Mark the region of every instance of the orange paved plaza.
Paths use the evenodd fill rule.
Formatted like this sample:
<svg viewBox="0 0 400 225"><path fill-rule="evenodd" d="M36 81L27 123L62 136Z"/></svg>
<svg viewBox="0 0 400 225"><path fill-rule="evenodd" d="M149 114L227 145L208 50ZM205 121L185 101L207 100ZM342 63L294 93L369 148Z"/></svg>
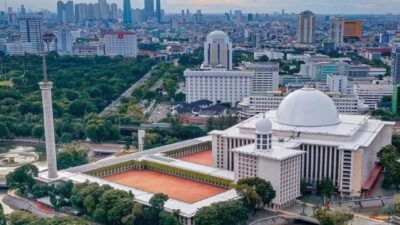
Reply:
<svg viewBox="0 0 400 225"><path fill-rule="evenodd" d="M179 159L185 161L191 162L197 164L208 166L212 167L213 165L212 155L212 151L210 150L205 150L207 151L203 151L188 155L178 158Z"/></svg>
<svg viewBox="0 0 400 225"><path fill-rule="evenodd" d="M150 170L132 170L104 177L103 179L152 193L163 193L167 195L172 199L173 199L188 203L193 203L227 191L226 189L200 182L194 181L179 177Z"/></svg>

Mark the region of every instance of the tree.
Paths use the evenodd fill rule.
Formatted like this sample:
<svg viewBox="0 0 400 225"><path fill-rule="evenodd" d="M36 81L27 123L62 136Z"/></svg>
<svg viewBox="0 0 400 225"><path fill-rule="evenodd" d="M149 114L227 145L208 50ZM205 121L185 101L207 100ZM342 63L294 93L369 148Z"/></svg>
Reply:
<svg viewBox="0 0 400 225"><path fill-rule="evenodd" d="M79 145L75 144L64 146L61 152L57 155L57 166L59 170L67 169L67 168L79 166L85 164L87 164L89 160L88 158L86 149L81 148Z"/></svg>
<svg viewBox="0 0 400 225"><path fill-rule="evenodd" d="M241 201L227 201L225 202L214 203L210 206L201 208L197 212L195 216L195 224L198 225L244 225L248 218L248 213L245 207Z"/></svg>
<svg viewBox="0 0 400 225"><path fill-rule="evenodd" d="M31 133L33 137L38 138L39 140L43 138L44 136L44 129L43 125L35 125L32 129Z"/></svg>
<svg viewBox="0 0 400 225"><path fill-rule="evenodd" d="M270 182L268 182L260 178L256 177L254 178L248 178L242 179L237 182L238 185L246 184L253 188L256 192L261 198L263 205L269 205L275 197L276 196L276 192L273 188Z"/></svg>
<svg viewBox="0 0 400 225"><path fill-rule="evenodd" d="M327 198L331 198L333 195L334 190L334 186L332 180L328 177L324 177L320 182L318 186L318 188L319 194Z"/></svg>
<svg viewBox="0 0 400 225"><path fill-rule="evenodd" d="M350 212L347 210L340 208L332 211L330 211L326 209L317 209L315 212L314 217L319 221L320 225L343 225L347 224L347 222L353 219L354 215Z"/></svg>
<svg viewBox="0 0 400 225"><path fill-rule="evenodd" d="M0 122L0 141L2 141L4 139L9 139L10 137L10 132L6 124L2 122Z"/></svg>
<svg viewBox="0 0 400 225"><path fill-rule="evenodd" d="M390 189L393 188L399 191L400 187L400 153L392 144L381 149L381 151L377 154L380 165L381 165L385 175L382 183L382 187L386 189Z"/></svg>
<svg viewBox="0 0 400 225"><path fill-rule="evenodd" d="M262 202L262 199L252 187L246 184L239 184L241 185L237 185L235 188L238 194L242 199L242 200L247 208L252 211L255 212L258 207Z"/></svg>
<svg viewBox="0 0 400 225"><path fill-rule="evenodd" d="M33 178L38 176L38 169L35 165L28 164L20 167L19 167L12 172L9 173L6 177L6 182L7 186L11 189L15 189L20 190L21 194L25 195L30 191L31 191L33 186L36 184L36 180Z"/></svg>

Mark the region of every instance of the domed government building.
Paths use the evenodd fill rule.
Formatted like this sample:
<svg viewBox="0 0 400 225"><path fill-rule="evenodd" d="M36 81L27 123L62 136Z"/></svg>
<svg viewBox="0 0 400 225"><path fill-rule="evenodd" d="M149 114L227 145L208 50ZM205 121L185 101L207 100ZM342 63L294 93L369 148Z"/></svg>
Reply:
<svg viewBox="0 0 400 225"><path fill-rule="evenodd" d="M294 199L300 196L300 184L302 178L316 186L321 179L328 177L332 180L338 192L344 196L359 196L369 191L372 187L377 178L375 172L376 168L377 153L382 147L391 144L392 130L393 123L377 120L365 115L340 115L332 99L322 92L313 88L303 88L288 95L281 103L278 110L267 112L253 117L223 131L211 131L212 139L213 161L215 167L233 171L236 180L248 177L260 177L270 181L277 192L277 196L273 202L278 208L291 203Z"/></svg>

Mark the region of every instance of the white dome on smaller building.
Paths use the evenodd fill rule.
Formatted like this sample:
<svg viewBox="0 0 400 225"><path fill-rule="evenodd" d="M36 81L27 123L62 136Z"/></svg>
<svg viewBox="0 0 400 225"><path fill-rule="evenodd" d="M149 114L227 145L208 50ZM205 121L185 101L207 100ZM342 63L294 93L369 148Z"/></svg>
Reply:
<svg viewBox="0 0 400 225"><path fill-rule="evenodd" d="M264 134L273 132L272 131L272 121L268 118L263 118L258 121L257 121L255 125L256 131L258 133L262 133Z"/></svg>

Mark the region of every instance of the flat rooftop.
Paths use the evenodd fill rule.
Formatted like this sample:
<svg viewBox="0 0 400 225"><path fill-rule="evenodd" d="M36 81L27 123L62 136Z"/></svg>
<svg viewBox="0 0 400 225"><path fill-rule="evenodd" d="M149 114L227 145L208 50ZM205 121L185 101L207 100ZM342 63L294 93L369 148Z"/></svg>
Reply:
<svg viewBox="0 0 400 225"><path fill-rule="evenodd" d="M227 191L227 189L216 186L171 175L151 170L132 170L103 177L103 179L120 184L155 194L158 193L163 193L169 196L169 198L192 204Z"/></svg>
<svg viewBox="0 0 400 225"><path fill-rule="evenodd" d="M213 165L212 152L211 148L210 150L203 151L180 157L178 159L183 161L190 162L197 164L212 167Z"/></svg>

